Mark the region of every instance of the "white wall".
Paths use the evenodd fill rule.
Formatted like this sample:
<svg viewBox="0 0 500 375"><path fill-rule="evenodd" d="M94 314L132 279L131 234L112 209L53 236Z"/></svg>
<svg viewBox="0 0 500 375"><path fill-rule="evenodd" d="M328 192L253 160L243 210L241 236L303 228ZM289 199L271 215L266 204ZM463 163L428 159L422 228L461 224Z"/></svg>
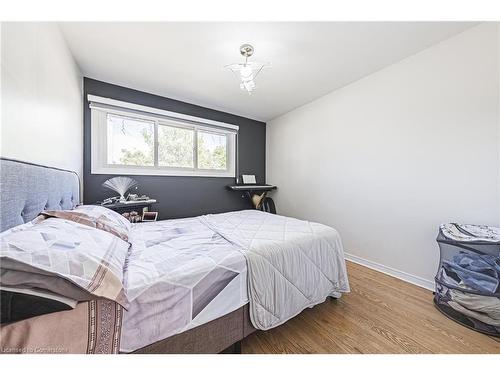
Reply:
<svg viewBox="0 0 500 375"><path fill-rule="evenodd" d="M498 21L497 24L497 68L498 66L497 74L499 91L498 96L498 138L499 150L498 154L499 158L499 167L500 165L500 24ZM500 172L499 174L499 185L500 187ZM498 192L498 193L500 197L500 189L499 187ZM499 206L499 211L500 209L500 204ZM500 215L500 210L499 212L499 217Z"/></svg>
<svg viewBox="0 0 500 375"><path fill-rule="evenodd" d="M339 229L347 253L421 278L421 284L431 285L438 264L438 250L435 240L439 223L454 221L500 225L500 194L498 38L497 24L482 24L467 31L277 118L267 123L267 182L278 185L279 189L275 195L278 211L283 214L325 223Z"/></svg>
<svg viewBox="0 0 500 375"><path fill-rule="evenodd" d="M0 154L3 156L76 171L82 176L83 160L83 81L80 71L73 58L57 25L52 23L1 23L1 81L2 85L1 145Z"/></svg>

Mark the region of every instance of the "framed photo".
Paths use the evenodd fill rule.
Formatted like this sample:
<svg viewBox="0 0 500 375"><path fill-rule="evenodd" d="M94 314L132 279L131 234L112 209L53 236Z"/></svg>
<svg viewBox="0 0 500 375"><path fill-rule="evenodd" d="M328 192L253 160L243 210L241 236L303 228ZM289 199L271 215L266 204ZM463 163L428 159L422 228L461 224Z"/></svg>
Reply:
<svg viewBox="0 0 500 375"><path fill-rule="evenodd" d="M242 175L242 180L243 184L256 184L256 179L255 175Z"/></svg>
<svg viewBox="0 0 500 375"><path fill-rule="evenodd" d="M158 216L158 212L150 211L144 211L142 217L142 221L147 222L152 221L156 221Z"/></svg>

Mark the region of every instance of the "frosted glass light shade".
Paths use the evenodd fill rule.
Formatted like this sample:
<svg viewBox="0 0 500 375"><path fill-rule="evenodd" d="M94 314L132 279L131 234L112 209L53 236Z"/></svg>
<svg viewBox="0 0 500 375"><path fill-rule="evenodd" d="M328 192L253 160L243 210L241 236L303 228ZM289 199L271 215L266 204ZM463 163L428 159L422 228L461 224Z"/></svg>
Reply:
<svg viewBox="0 0 500 375"><path fill-rule="evenodd" d="M240 88L250 93L255 89L256 85L254 80L263 68L269 66L269 64L256 62L248 62L244 63L236 63L225 66L234 73L240 80Z"/></svg>

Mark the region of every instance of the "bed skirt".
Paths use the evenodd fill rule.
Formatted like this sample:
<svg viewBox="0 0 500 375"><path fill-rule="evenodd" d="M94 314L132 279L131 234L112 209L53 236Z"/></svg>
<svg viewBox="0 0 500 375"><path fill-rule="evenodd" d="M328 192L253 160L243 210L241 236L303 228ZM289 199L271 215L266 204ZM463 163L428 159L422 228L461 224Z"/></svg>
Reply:
<svg viewBox="0 0 500 375"><path fill-rule="evenodd" d="M221 352L240 341L247 336L256 331L250 321L249 314L249 304L246 305L234 311L219 318L194 328L139 349L130 354L215 354Z"/></svg>

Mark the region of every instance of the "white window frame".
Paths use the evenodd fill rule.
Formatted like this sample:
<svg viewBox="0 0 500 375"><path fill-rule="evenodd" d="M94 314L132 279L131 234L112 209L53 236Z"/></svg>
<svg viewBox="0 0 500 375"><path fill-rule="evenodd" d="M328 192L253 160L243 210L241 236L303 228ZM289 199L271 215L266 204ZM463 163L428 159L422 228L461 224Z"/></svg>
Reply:
<svg viewBox="0 0 500 375"><path fill-rule="evenodd" d="M218 177L236 177L237 152L237 134L239 126L196 117L115 100L92 95L88 95L91 111L91 174L145 175ZM108 114L128 117L134 119L149 121L154 123L154 166L140 166L113 164L108 164L107 151L107 118ZM193 164L195 168L158 166L158 127L163 125L193 130ZM197 150L198 131L217 134L226 136L227 143L226 145L227 169L223 170L207 169L197 169L198 148Z"/></svg>

